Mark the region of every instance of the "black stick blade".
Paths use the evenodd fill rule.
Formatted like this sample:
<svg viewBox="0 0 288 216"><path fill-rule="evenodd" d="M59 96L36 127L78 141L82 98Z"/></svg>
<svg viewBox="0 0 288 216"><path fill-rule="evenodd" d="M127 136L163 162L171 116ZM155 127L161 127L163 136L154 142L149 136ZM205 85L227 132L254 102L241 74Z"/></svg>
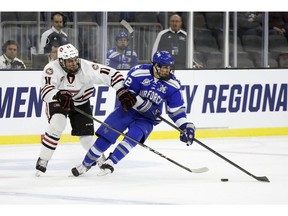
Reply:
<svg viewBox="0 0 288 216"><path fill-rule="evenodd" d="M259 180L257 181L270 182L268 178L266 176L258 177L255 176L255 179Z"/></svg>

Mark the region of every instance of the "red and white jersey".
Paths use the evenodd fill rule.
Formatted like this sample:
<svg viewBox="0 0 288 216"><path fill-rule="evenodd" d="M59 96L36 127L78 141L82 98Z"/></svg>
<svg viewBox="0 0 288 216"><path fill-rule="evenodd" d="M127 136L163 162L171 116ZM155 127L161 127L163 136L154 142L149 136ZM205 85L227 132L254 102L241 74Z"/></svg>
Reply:
<svg viewBox="0 0 288 216"><path fill-rule="evenodd" d="M46 65L43 71L41 85L41 96L42 100L48 103L56 100L51 99L60 90L65 90L69 91L72 95L73 100L75 105L80 105L85 103L92 96L94 89L95 84L108 86L113 87L116 91L123 87L124 77L120 72L115 69L108 66L88 61L84 59L79 59L81 68L79 70L74 76L69 76L63 69L60 65L58 60L52 61Z"/></svg>

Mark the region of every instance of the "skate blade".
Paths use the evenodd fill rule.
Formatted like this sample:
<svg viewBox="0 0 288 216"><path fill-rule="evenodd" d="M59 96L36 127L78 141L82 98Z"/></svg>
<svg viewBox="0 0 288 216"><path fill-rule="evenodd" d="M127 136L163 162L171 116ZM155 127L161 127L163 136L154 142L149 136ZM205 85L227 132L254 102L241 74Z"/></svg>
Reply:
<svg viewBox="0 0 288 216"><path fill-rule="evenodd" d="M35 174L36 177L39 177L43 175L44 173L38 170L37 170Z"/></svg>
<svg viewBox="0 0 288 216"><path fill-rule="evenodd" d="M72 172L70 173L69 173L68 177L77 177L79 176L74 176Z"/></svg>
<svg viewBox="0 0 288 216"><path fill-rule="evenodd" d="M111 170L107 169L103 170L102 170L96 174L98 175L96 176L104 176L110 174L111 174Z"/></svg>

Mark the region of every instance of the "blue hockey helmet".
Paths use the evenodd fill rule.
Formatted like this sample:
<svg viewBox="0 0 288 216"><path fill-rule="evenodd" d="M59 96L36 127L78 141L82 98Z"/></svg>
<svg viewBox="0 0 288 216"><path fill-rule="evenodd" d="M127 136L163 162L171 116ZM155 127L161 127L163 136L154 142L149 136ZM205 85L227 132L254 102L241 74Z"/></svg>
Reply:
<svg viewBox="0 0 288 216"><path fill-rule="evenodd" d="M174 59L172 55L167 51L158 51L153 55L153 59L152 63L155 64L153 65L158 64L159 67L164 66L171 66L171 68L174 64Z"/></svg>
<svg viewBox="0 0 288 216"><path fill-rule="evenodd" d="M115 41L117 41L121 38L127 38L125 39L129 40L128 37L128 36L125 32L121 32L117 34L115 38Z"/></svg>
<svg viewBox="0 0 288 216"><path fill-rule="evenodd" d="M153 55L153 59L152 62L156 71L157 76L161 79L166 81L170 79L174 73L174 68L173 70L174 63L174 59L172 55L167 51L158 51ZM169 73L166 72L161 69L163 67L169 67Z"/></svg>

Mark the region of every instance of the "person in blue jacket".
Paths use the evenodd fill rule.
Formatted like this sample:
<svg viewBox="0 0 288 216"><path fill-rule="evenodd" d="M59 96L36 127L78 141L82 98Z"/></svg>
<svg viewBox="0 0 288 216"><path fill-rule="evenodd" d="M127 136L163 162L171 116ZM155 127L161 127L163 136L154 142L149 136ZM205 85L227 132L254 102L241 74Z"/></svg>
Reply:
<svg viewBox="0 0 288 216"><path fill-rule="evenodd" d="M111 49L107 52L106 61L106 65L116 69L129 69L138 64L138 57L135 51L133 51L129 46L128 48L129 43L129 39L127 34L125 32L121 32L116 35L115 40L115 47Z"/></svg>

